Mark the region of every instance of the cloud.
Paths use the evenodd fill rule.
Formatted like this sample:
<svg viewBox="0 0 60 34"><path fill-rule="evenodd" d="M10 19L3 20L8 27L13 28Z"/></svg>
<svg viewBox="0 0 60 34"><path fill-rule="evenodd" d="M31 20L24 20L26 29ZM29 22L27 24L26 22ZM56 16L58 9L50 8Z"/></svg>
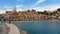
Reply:
<svg viewBox="0 0 60 34"><path fill-rule="evenodd" d="M4 5L6 6L2 6L7 9L12 8L12 6Z"/></svg>
<svg viewBox="0 0 60 34"><path fill-rule="evenodd" d="M7 11L13 10L11 9L14 7L6 5L5 5L2 7L0 7L0 14L5 13Z"/></svg>
<svg viewBox="0 0 60 34"><path fill-rule="evenodd" d="M17 8L21 8L23 6L21 5L16 5Z"/></svg>
<svg viewBox="0 0 60 34"><path fill-rule="evenodd" d="M47 1L45 0L39 0L35 3L37 4Z"/></svg>
<svg viewBox="0 0 60 34"><path fill-rule="evenodd" d="M6 13L5 12L5 11L0 9L0 14Z"/></svg>
<svg viewBox="0 0 60 34"><path fill-rule="evenodd" d="M21 7L22 9L22 5L15 5L15 7L6 5L4 6L3 6L6 10L7 11L12 11L16 6L17 10L17 11L22 10Z"/></svg>
<svg viewBox="0 0 60 34"><path fill-rule="evenodd" d="M22 5L16 5L17 11L22 11Z"/></svg>
<svg viewBox="0 0 60 34"><path fill-rule="evenodd" d="M43 11L45 10L49 11L47 10L52 11L53 11L59 8L60 8L60 4L57 4L53 5L49 5L42 7L38 7L32 8L38 11ZM31 8L30 7L30 9L31 9Z"/></svg>
<svg viewBox="0 0 60 34"><path fill-rule="evenodd" d="M2 7L7 11L12 11L13 10L13 6L5 5Z"/></svg>
<svg viewBox="0 0 60 34"><path fill-rule="evenodd" d="M31 4L33 5L29 7L31 8L38 6L37 5L41 3L47 1L45 0L36 0L38 1L33 4Z"/></svg>
<svg viewBox="0 0 60 34"><path fill-rule="evenodd" d="M0 6L0 14L2 14L6 12L7 11L13 11L14 7L12 6L4 5L2 10ZM14 5L17 7L17 11L22 11L22 5Z"/></svg>

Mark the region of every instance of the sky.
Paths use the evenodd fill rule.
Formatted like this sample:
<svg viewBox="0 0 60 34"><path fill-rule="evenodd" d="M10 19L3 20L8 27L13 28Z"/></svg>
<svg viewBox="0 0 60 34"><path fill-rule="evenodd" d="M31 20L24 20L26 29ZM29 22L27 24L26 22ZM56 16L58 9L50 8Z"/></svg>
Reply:
<svg viewBox="0 0 60 34"><path fill-rule="evenodd" d="M19 11L26 10L24 11L29 10L33 9L39 11L48 10L52 11L50 10L57 10L55 9L60 8L60 0L0 0L0 14L4 13L9 10L13 10L15 6L16 8L17 6L17 11Z"/></svg>

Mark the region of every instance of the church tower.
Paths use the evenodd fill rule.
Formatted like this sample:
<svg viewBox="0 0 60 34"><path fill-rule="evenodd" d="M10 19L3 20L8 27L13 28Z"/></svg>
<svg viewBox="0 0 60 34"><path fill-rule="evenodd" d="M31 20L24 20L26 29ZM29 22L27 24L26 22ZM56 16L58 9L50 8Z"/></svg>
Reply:
<svg viewBox="0 0 60 34"><path fill-rule="evenodd" d="M13 13L17 13L17 7L15 7L14 6Z"/></svg>

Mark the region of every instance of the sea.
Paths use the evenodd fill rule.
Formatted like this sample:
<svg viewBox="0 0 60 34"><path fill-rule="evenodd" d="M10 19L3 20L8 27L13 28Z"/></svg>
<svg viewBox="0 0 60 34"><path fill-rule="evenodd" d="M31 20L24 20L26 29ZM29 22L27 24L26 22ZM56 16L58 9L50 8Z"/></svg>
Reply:
<svg viewBox="0 0 60 34"><path fill-rule="evenodd" d="M60 34L60 21L12 21L12 23L16 25L19 29L21 29L25 31L27 31L28 34ZM1 29L0 31L1 33Z"/></svg>
<svg viewBox="0 0 60 34"><path fill-rule="evenodd" d="M60 34L60 21L13 21L12 23L16 25L18 28L26 31L30 34Z"/></svg>

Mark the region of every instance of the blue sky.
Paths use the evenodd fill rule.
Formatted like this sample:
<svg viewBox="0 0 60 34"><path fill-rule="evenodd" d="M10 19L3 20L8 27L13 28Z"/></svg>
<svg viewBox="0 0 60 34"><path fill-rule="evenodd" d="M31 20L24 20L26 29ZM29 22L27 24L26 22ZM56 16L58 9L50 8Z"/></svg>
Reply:
<svg viewBox="0 0 60 34"><path fill-rule="evenodd" d="M21 10L26 10L31 9L29 10L34 9L38 11L49 10L54 10L58 8L60 8L60 0L0 0L0 13L4 13L8 10L13 10L16 5L18 11Z"/></svg>

